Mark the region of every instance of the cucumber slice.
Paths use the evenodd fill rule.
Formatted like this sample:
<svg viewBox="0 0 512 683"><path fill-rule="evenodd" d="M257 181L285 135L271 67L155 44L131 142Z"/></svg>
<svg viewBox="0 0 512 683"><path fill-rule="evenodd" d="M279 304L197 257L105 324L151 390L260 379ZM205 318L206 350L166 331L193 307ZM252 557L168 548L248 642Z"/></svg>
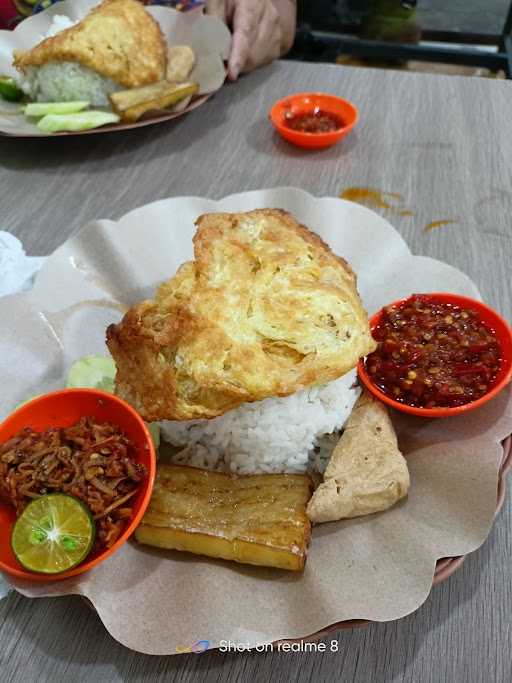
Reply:
<svg viewBox="0 0 512 683"><path fill-rule="evenodd" d="M154 447L157 452L160 445L160 427L158 423L155 422L151 423L145 423L151 436L154 446Z"/></svg>
<svg viewBox="0 0 512 683"><path fill-rule="evenodd" d="M89 355L75 361L72 365L68 373L67 382L67 387L85 387L96 388L110 393L114 393L114 381L116 373L116 367L112 358L95 355ZM146 423L156 450L160 444L160 427L158 423Z"/></svg>
<svg viewBox="0 0 512 683"><path fill-rule="evenodd" d="M40 103L30 103L25 106L24 112L27 117L42 117L51 114L71 114L80 112L88 107L90 103L86 101L75 101L71 102L62 102Z"/></svg>
<svg viewBox="0 0 512 683"><path fill-rule="evenodd" d="M88 355L74 362L70 368L67 379L67 387L86 387L95 388L112 393L114 392L114 381L116 373L116 367L112 358L104 357L96 355Z"/></svg>
<svg viewBox="0 0 512 683"><path fill-rule="evenodd" d="M90 511L80 500L70 495L57 493L42 496L34 500L27 506L14 525L11 538L11 547L20 564L28 570L41 573L54 574L69 570L82 562L91 551L95 537L95 524Z"/></svg>
<svg viewBox="0 0 512 683"><path fill-rule="evenodd" d="M112 113L93 110L72 114L46 114L37 124L38 128L43 132L76 131L86 130L96 128L105 125L119 122L120 117Z"/></svg>

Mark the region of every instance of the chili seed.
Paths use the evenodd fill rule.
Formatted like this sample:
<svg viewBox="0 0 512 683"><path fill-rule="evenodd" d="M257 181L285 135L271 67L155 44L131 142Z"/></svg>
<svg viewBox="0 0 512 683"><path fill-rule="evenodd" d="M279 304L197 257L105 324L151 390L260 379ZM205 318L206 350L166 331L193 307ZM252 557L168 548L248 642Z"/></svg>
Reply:
<svg viewBox="0 0 512 683"><path fill-rule="evenodd" d="M384 391L413 405L454 406L469 402L482 395L496 377L500 363L500 348L493 331L474 311L449 304L431 302L427 296L415 295L404 306L390 307L373 335L380 343L378 349L374 352L375 362L369 362L368 367L371 374L379 378L379 385Z"/></svg>

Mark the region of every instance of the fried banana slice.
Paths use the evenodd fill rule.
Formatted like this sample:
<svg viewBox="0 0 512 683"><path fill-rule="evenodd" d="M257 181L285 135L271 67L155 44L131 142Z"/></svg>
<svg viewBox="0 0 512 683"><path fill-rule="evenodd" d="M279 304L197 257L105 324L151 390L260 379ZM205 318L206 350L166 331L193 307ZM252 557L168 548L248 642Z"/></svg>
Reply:
<svg viewBox="0 0 512 683"><path fill-rule="evenodd" d="M167 108L196 93L199 86L193 82L174 84L164 80L147 86L114 93L110 97L113 110L126 122L134 122L140 119L146 112Z"/></svg>
<svg viewBox="0 0 512 683"><path fill-rule="evenodd" d="M299 571L304 568L310 535L310 523L304 511L313 489L309 476L300 474L268 474L237 476L185 466L161 465L158 469L157 477L150 504L142 521L135 533L138 542L162 548L173 549L249 564Z"/></svg>

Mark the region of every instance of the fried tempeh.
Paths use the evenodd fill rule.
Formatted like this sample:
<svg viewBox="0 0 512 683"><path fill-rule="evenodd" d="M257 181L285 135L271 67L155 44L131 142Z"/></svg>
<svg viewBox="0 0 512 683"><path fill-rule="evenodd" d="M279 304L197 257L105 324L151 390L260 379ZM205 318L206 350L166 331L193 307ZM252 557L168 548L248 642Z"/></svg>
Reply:
<svg viewBox="0 0 512 683"><path fill-rule="evenodd" d="M384 404L374 398L364 390L354 408L324 474L324 481L316 490L307 507L308 516L313 523L324 522L370 514L388 509L407 494L410 483L407 462L399 450L395 431Z"/></svg>
<svg viewBox="0 0 512 683"><path fill-rule="evenodd" d="M310 476L299 474L268 474L237 476L185 466L160 465L151 501L141 524L135 532L136 539L141 543L163 548L180 550L250 564L268 566L297 571L304 569L310 534L310 523L305 512L312 490Z"/></svg>

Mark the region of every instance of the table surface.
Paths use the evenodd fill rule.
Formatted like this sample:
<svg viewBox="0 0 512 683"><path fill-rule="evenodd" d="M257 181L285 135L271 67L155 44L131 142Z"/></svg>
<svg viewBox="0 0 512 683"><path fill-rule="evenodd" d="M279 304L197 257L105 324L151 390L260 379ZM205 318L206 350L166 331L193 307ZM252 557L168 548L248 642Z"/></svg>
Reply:
<svg viewBox="0 0 512 683"><path fill-rule="evenodd" d="M510 286L512 191L512 88L509 82L284 62L266 67L224 88L203 107L178 120L130 132L49 140L0 139L2 228L20 236L29 254L48 254L91 218L117 218L134 207L168 196L197 195L218 198L234 192L276 186L297 186L317 195L337 195L349 186L367 187L402 195L401 207L379 210L396 226L414 252L441 259L463 270L477 283L485 300L511 319L512 299ZM343 631L327 639L327 653L223 654L216 652L165 657L144 656L125 649L108 635L96 614L77 597L31 600L12 593L0 603L0 667L2 681L142 681L335 680L502 682L512 680L510 607L512 603L512 508L509 496L484 545L466 559L461 569L447 581L434 588L423 606L403 620ZM362 118L354 132L337 147L317 152L303 152L284 143L271 130L266 115L272 101L287 93L310 90L335 91L357 103ZM424 227L437 220L456 221L429 231Z"/></svg>

